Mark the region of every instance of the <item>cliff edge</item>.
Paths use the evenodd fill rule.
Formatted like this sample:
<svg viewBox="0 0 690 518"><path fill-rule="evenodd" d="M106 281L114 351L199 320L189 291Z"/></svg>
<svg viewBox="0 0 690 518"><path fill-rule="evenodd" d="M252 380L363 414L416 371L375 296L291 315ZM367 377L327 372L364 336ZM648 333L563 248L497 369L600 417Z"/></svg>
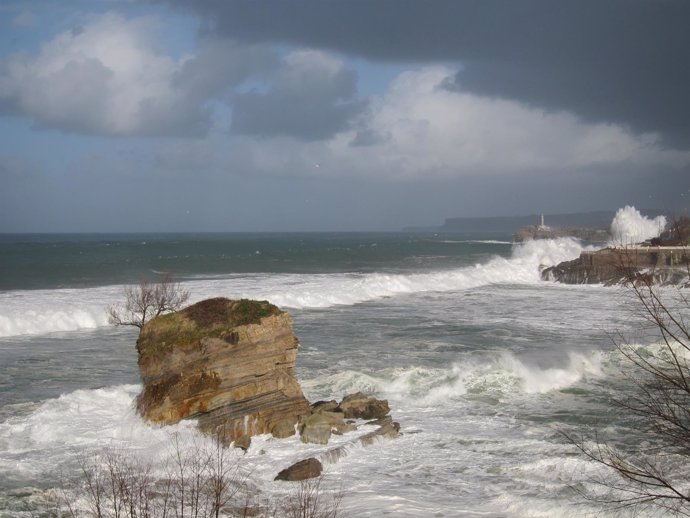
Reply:
<svg viewBox="0 0 690 518"><path fill-rule="evenodd" d="M236 300L215 298L200 302L178 312L157 317L143 327L137 342L138 362L144 388L137 400L137 410L145 418L155 423L172 424L186 418L197 418L201 431L217 434L229 443L242 437L271 432L277 424L297 423L299 417L310 414L310 407L294 375L295 362L299 343L293 332L291 316L266 301Z"/></svg>

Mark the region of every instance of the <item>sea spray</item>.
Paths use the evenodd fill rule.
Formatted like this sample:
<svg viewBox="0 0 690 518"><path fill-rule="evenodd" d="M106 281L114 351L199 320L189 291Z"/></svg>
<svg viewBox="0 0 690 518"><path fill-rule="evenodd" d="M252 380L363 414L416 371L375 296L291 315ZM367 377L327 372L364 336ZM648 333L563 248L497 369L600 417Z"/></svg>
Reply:
<svg viewBox="0 0 690 518"><path fill-rule="evenodd" d="M195 421L186 421L165 428L149 425L136 414L133 403L136 396L141 389L141 385L123 385L91 390L78 390L44 402L30 414L17 416L0 423L0 474L11 475L5 484L22 485L33 478L56 477L60 471L74 469L79 456L87 452L100 453L110 450L136 450L138 457L153 461L159 460L165 456L171 433L178 433L188 440L197 435Z"/></svg>
<svg viewBox="0 0 690 518"><path fill-rule="evenodd" d="M612 244L618 246L625 246L638 243L659 236L666 226L667 222L666 218L662 215L652 219L642 215L634 206L626 206L618 210L611 224Z"/></svg>

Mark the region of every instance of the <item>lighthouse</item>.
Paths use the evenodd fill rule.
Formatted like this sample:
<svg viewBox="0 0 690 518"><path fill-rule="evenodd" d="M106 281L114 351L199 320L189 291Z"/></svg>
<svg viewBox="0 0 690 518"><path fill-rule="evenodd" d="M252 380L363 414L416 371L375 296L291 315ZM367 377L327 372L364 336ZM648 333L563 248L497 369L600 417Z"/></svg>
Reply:
<svg viewBox="0 0 690 518"><path fill-rule="evenodd" d="M543 212L540 217L540 225L538 226L538 230L550 230L550 228L544 224L544 217Z"/></svg>

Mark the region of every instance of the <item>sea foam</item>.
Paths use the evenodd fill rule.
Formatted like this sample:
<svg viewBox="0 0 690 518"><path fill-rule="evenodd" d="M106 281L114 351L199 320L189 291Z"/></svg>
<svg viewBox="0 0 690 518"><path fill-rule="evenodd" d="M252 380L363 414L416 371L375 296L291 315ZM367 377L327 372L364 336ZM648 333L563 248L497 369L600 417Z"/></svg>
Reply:
<svg viewBox="0 0 690 518"><path fill-rule="evenodd" d="M541 394L565 389L590 378L599 378L606 375L604 367L608 355L600 351L582 352L569 352L557 366L543 367L530 363L510 352L504 351L491 356L470 358L461 362L455 362L450 368L438 368L418 367L388 369L374 373L366 373L350 370L302 382L303 388L311 398L327 398L334 394L342 394L360 391L371 393L397 401L426 405L435 405L452 398L483 394L498 398L510 397L514 395Z"/></svg>
<svg viewBox="0 0 690 518"><path fill-rule="evenodd" d="M134 408L134 399L141 389L141 385L123 385L91 390L78 390L43 402L32 414L16 416L0 423L0 473L12 473L16 479L39 477L52 472L66 462L75 461L83 452L136 447L138 456L162 456L170 440L170 434L175 432L190 435L196 434L194 421L186 421L174 426L162 428L149 425L138 416Z"/></svg>
<svg viewBox="0 0 690 518"><path fill-rule="evenodd" d="M191 302L216 297L264 299L286 309L328 308L339 305L351 305L398 295L428 292L444 292L465 290L492 284L540 283L539 266L552 265L578 256L583 249L581 244L573 239L564 239L531 241L515 246L510 258L496 256L484 263L452 269L421 273L258 274L234 275L221 279L190 280L181 284L192 293ZM98 288L13 291L0 293L0 337L23 335L37 335L55 332L91 329L107 325L106 307L121 302L124 296L122 286L96 287Z"/></svg>

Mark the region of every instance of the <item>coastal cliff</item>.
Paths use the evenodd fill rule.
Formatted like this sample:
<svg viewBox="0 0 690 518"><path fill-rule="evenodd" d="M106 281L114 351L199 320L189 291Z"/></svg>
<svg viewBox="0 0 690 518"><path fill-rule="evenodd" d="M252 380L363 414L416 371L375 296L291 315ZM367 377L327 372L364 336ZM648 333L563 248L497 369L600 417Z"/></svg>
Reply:
<svg viewBox="0 0 690 518"><path fill-rule="evenodd" d="M585 251L575 260L567 261L545 269L541 273L542 279L571 284L602 284L609 285L622 284L644 277L656 284L681 284L688 282L688 266L690 262L690 251L684 247L651 247L636 246L621 248L608 248L596 251Z"/></svg>
<svg viewBox="0 0 690 518"><path fill-rule="evenodd" d="M295 360L299 343L293 332L291 316L266 301L234 300L216 298L200 302L178 312L157 317L144 326L137 342L138 362L144 388L137 400L137 409L142 416L155 423L172 424L186 418L197 418L201 431L216 433L229 443L242 437L271 432L276 425L295 425L300 417L310 414L310 408L294 375Z"/></svg>

